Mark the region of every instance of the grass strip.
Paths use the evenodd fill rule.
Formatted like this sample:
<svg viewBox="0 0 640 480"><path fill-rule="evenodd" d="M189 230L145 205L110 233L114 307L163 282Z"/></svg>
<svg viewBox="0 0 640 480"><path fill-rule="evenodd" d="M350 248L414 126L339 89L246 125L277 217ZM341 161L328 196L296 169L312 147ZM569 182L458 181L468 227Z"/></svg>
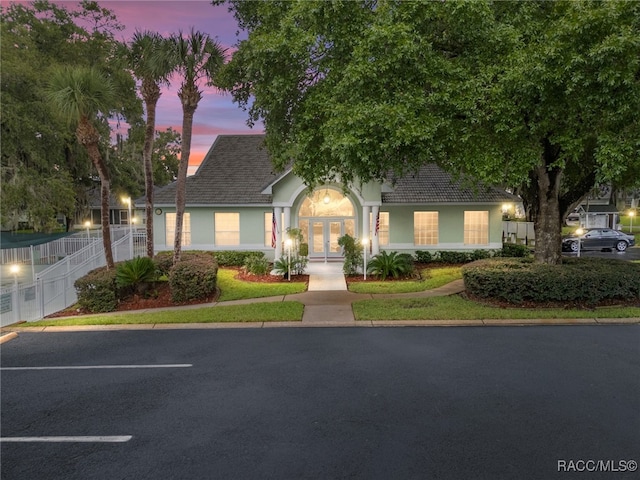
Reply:
<svg viewBox="0 0 640 480"><path fill-rule="evenodd" d="M604 307L593 310L563 309L543 309L501 308L484 305L456 296L407 299L361 300L353 303L353 310L356 320L370 321L375 320L464 320L507 319L588 318L640 318L640 307Z"/></svg>
<svg viewBox="0 0 640 480"><path fill-rule="evenodd" d="M234 278L237 272L233 269L218 269L217 285L221 291L221 295L218 301L225 301L265 297L300 293L306 291L306 284L303 282L269 283L249 282L239 280Z"/></svg>
<svg viewBox="0 0 640 480"><path fill-rule="evenodd" d="M304 307L302 303L292 301L282 302L256 303L241 305L236 305L208 307L193 309L187 309L153 312L138 312L127 314L117 314L90 316L80 316L57 320L51 319L25 323L19 326L24 327L98 325L139 324L199 323L252 322L301 321Z"/></svg>
<svg viewBox="0 0 640 480"><path fill-rule="evenodd" d="M440 287L453 281L462 278L461 267L443 267L441 268L426 268L421 271L422 280L408 281L394 281L354 282L349 284L349 290L355 293L376 294L384 294L405 293L418 292L432 289Z"/></svg>

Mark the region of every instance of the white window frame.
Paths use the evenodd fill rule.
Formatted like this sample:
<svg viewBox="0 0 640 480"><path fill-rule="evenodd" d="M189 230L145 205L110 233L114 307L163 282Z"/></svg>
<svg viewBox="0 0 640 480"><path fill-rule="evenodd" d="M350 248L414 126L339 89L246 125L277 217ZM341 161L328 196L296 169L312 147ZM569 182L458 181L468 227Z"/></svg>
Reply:
<svg viewBox="0 0 640 480"><path fill-rule="evenodd" d="M240 245L240 212L214 212L214 244L217 246L236 246Z"/></svg>
<svg viewBox="0 0 640 480"><path fill-rule="evenodd" d="M170 212L165 214L165 242L167 246L174 246L175 240L176 216L176 212ZM183 224L181 246L191 246L191 236L190 213L186 211L183 215Z"/></svg>
<svg viewBox="0 0 640 480"><path fill-rule="evenodd" d="M388 246L390 242L389 227L389 223L390 219L389 212L380 211L379 214L380 224L379 222L378 237L378 242L379 246ZM375 234L375 220L373 217L373 211L370 214L370 222L369 231L371 232L372 238Z"/></svg>
<svg viewBox="0 0 640 480"><path fill-rule="evenodd" d="M480 211L464 211L464 245L489 245L489 212L485 210Z"/></svg>
<svg viewBox="0 0 640 480"><path fill-rule="evenodd" d="M439 241L439 211L414 211L414 245L419 246L438 245Z"/></svg>

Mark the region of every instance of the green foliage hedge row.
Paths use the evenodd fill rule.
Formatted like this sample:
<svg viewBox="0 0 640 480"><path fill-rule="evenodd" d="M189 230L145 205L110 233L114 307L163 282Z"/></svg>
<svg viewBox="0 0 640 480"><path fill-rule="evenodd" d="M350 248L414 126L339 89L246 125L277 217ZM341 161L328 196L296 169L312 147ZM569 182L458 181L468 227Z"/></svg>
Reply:
<svg viewBox="0 0 640 480"><path fill-rule="evenodd" d="M478 260L496 257L526 257L530 255L528 247L524 245L504 243L501 250L492 250L478 249L471 251L439 251L433 252L417 250L414 256L416 262L425 264L428 263L439 263L460 264L472 262Z"/></svg>
<svg viewBox="0 0 640 480"><path fill-rule="evenodd" d="M524 301L543 302L578 302L594 305L604 300L640 299L640 265L620 260L582 257L584 258L564 258L561 265L536 264L530 259L495 259L478 261L463 267L463 277L467 291L483 298L493 298L512 303L519 303Z"/></svg>
<svg viewBox="0 0 640 480"><path fill-rule="evenodd" d="M219 266L225 267L226 266L231 266L240 267L244 266L248 257L264 258L264 252L260 251L240 251L230 250L228 251L216 251L210 252L216 259Z"/></svg>
<svg viewBox="0 0 640 480"><path fill-rule="evenodd" d="M205 298L213 294L216 288L218 265L214 258L210 255L202 254L196 254L184 258L170 269L168 276L173 302L183 302L195 299Z"/></svg>

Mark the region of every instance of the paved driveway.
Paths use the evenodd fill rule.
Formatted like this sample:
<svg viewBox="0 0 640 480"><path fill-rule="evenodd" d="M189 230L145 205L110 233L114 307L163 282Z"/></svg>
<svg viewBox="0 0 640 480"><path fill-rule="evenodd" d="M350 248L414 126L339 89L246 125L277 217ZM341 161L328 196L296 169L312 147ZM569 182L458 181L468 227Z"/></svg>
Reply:
<svg viewBox="0 0 640 480"><path fill-rule="evenodd" d="M2 479L463 479L637 478L632 461L640 461L640 377L640 327L634 326L552 327L387 328L137 331L67 333L24 333L2 346ZM558 473L559 468L616 468L619 473ZM590 460L616 463L590 464Z"/></svg>
<svg viewBox="0 0 640 480"><path fill-rule="evenodd" d="M636 260L640 260L640 247L633 247L628 249L624 252L618 252L614 249L604 251L594 250L585 250L581 251L581 256L588 257L592 257L609 258L625 260L629 261ZM563 253L564 256L576 256L576 253L564 252Z"/></svg>

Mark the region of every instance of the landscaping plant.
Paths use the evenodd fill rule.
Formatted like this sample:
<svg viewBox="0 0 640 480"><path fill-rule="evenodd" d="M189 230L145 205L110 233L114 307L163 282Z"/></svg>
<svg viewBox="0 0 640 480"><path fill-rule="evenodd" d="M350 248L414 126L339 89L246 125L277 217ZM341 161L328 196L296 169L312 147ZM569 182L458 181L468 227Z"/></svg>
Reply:
<svg viewBox="0 0 640 480"><path fill-rule="evenodd" d="M412 255L395 252L388 253L383 250L383 251L373 257L370 261L367 268L367 272L378 277L383 281L388 277L398 278L399 277L409 275L414 272L413 260Z"/></svg>

